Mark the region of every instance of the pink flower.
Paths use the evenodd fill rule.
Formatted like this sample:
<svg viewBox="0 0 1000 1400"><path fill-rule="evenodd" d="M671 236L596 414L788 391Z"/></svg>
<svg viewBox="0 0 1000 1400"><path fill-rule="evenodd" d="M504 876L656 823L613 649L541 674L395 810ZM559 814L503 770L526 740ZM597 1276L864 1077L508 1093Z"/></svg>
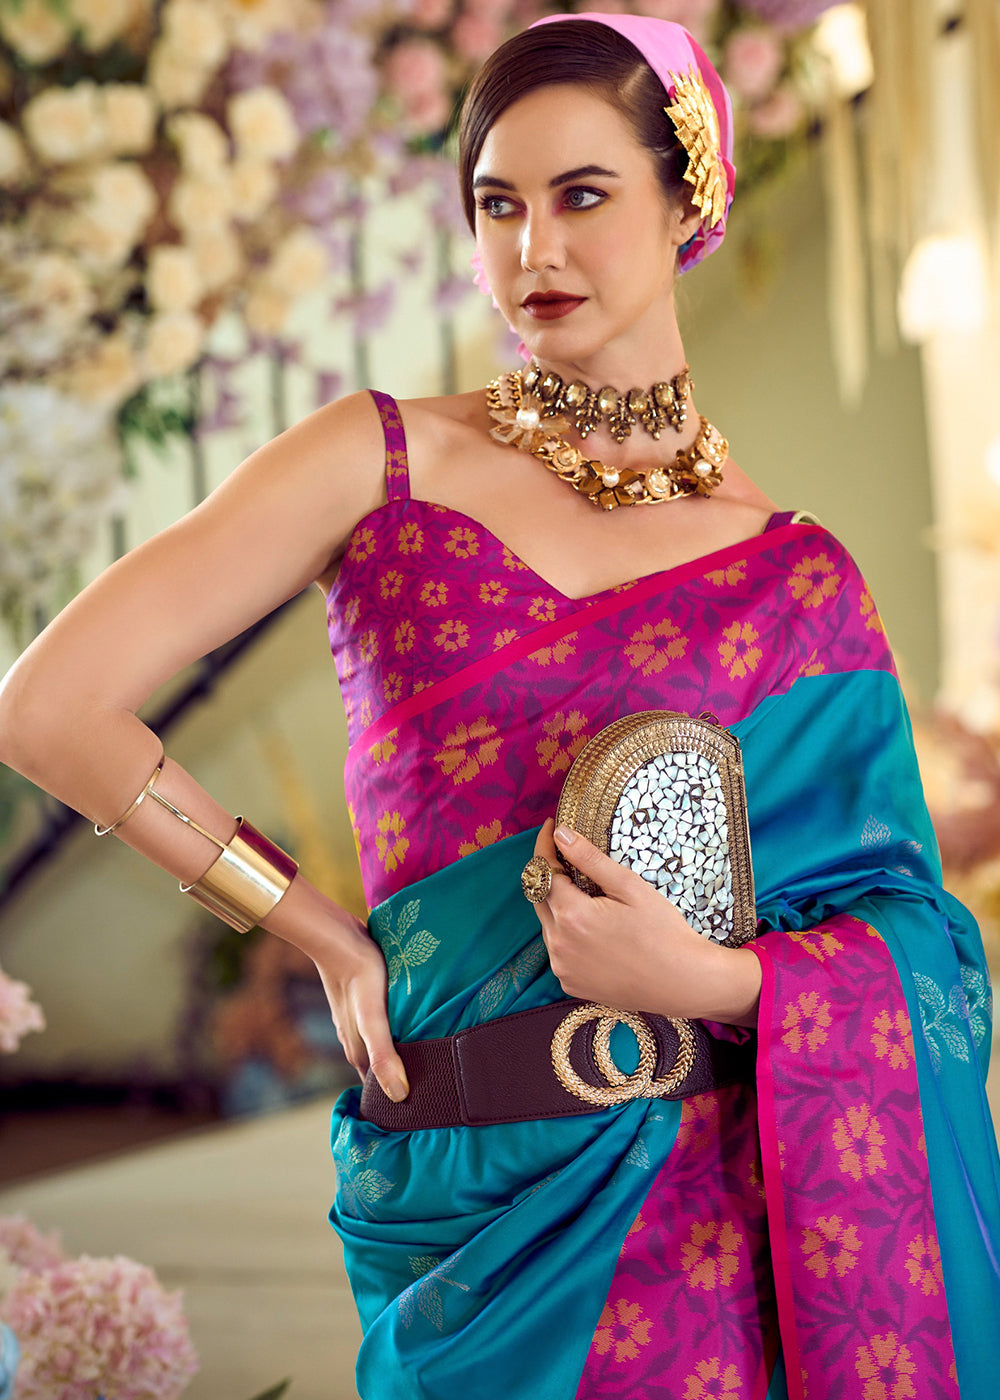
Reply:
<svg viewBox="0 0 1000 1400"><path fill-rule="evenodd" d="M23 1271L13 1283L0 1310L0 1315L18 1338L22 1353L18 1374L18 1400L92 1400L101 1393L117 1400L177 1400L199 1367L182 1310L180 1294L165 1292L150 1269L124 1257L98 1259L82 1256L39 1272Z"/></svg>
<svg viewBox="0 0 1000 1400"><path fill-rule="evenodd" d="M58 1231L43 1235L22 1213L8 1216L0 1216L0 1248L15 1267L36 1272L53 1267L63 1262L65 1258Z"/></svg>
<svg viewBox="0 0 1000 1400"><path fill-rule="evenodd" d="M754 134L764 138L777 140L789 136L800 124L805 113L801 100L794 91L787 87L779 87L763 102L752 107L748 114L748 122Z"/></svg>
<svg viewBox="0 0 1000 1400"><path fill-rule="evenodd" d="M45 1029L45 1021L41 1008L30 999L30 989L26 983L9 978L0 968L0 1051L11 1053L17 1050L20 1041L29 1031L40 1031Z"/></svg>
<svg viewBox="0 0 1000 1400"><path fill-rule="evenodd" d="M723 71L727 82L735 92L749 102L759 101L771 92L781 70L784 58L783 46L774 31L763 27L756 26L735 31L727 42L723 57Z"/></svg>

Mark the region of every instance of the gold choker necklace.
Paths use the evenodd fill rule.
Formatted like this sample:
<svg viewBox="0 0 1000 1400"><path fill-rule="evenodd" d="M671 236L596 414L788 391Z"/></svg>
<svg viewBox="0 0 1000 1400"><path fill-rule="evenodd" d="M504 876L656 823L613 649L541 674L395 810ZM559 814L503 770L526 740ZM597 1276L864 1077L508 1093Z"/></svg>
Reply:
<svg viewBox="0 0 1000 1400"><path fill-rule="evenodd" d="M693 386L688 365L668 382L657 382L647 390L634 387L624 394L609 385L595 391L580 380L565 384L559 376L532 363L522 372L523 388L540 400L539 411L544 417L565 416L583 439L606 421L616 441L623 442L637 422L657 441L668 422L675 431L680 431L687 420L687 405Z"/></svg>
<svg viewBox="0 0 1000 1400"><path fill-rule="evenodd" d="M512 371L499 376L487 386L487 408L497 425L490 434L497 441L531 453L558 476L603 509L642 504L656 504L696 494L710 496L722 481L722 468L728 455L728 441L702 416L698 434L692 446L677 452L672 461L640 473L627 468L616 469L586 455L560 435L571 427L564 418L549 415L545 427L541 426L544 404L525 388L526 372Z"/></svg>

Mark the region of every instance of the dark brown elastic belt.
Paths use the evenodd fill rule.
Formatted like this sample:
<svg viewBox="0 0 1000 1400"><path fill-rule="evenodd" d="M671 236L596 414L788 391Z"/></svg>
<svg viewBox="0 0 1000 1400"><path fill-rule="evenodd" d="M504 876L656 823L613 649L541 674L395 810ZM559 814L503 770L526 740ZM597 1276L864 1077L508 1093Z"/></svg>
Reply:
<svg viewBox="0 0 1000 1400"><path fill-rule="evenodd" d="M411 1086L408 1098L398 1104L387 1097L370 1071L364 1080L360 1116L386 1131L496 1124L587 1113L638 1098L681 1098L734 1083L754 1082L756 1039L740 1044L714 1038L699 1021L679 1021L648 1013L626 1013L593 1003L567 1000L477 1025L448 1037L396 1044ZM637 1070L629 1076L616 1069L608 1048L609 1033L620 1021L631 1027L639 1043L641 1059Z"/></svg>

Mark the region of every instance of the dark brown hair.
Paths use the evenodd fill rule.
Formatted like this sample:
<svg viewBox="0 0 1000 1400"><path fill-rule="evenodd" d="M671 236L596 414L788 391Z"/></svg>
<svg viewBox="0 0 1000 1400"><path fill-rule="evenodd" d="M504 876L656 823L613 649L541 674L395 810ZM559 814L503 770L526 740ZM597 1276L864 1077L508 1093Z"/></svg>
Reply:
<svg viewBox="0 0 1000 1400"><path fill-rule="evenodd" d="M506 109L523 96L539 88L560 84L582 85L608 101L628 121L637 140L656 158L656 168L668 208L687 197L683 177L688 159L664 110L670 100L661 82L635 46L611 27L594 21L568 20L525 30L499 47L485 62L470 85L460 112L458 166L463 205L470 227L474 229L475 203L472 186L475 166L489 130Z"/></svg>

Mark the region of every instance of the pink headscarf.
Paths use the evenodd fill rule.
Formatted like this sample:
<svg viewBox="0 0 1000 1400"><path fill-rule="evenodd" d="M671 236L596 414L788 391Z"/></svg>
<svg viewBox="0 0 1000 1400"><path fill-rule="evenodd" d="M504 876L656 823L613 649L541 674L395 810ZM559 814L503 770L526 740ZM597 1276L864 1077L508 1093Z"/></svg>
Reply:
<svg viewBox="0 0 1000 1400"><path fill-rule="evenodd" d="M531 27L569 20L584 20L600 23L612 29L632 43L662 83L672 104L676 101L675 85L671 74L683 75L695 66L710 96L717 116L721 146L720 155L726 178L727 192L724 214L710 230L704 220L695 234L678 253L678 271L683 272L695 265L715 249L722 240L735 186L735 167L733 163L733 118L731 102L724 84L702 49L682 26L674 22L643 16L587 12L575 14L554 14L536 21Z"/></svg>

